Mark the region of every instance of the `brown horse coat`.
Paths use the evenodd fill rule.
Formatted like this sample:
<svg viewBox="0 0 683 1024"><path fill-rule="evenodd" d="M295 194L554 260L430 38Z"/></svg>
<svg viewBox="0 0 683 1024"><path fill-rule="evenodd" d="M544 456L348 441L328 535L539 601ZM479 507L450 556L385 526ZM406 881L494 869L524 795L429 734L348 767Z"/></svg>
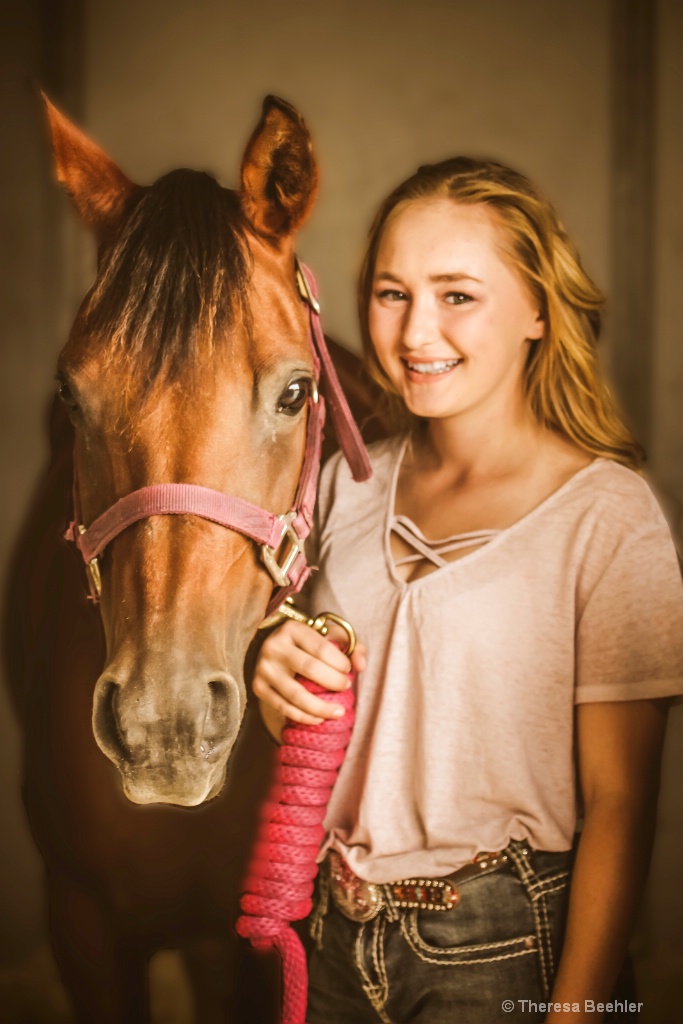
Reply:
<svg viewBox="0 0 683 1024"><path fill-rule="evenodd" d="M33 835L46 864L51 939L79 1021L125 1024L148 1021L147 960L160 947L181 949L193 980L199 1022L266 1022L277 1018L276 968L237 945L232 923L256 814L269 775L272 747L251 707L246 714L242 662L271 590L250 542L219 527L176 516L136 525L116 540L104 563L102 613L87 601L82 566L61 537L71 514L74 452L86 521L129 489L170 477L230 491L271 509L289 508L302 456L305 417L282 418L276 401L293 377L311 375L305 315L293 284L293 235L311 208L318 180L307 131L292 107L270 98L245 154L239 196L186 171L146 190L132 184L105 154L48 104L58 176L97 236L100 248L98 279L80 312L59 364L61 403L52 413L50 465L36 493L17 545L7 591L5 631L8 673L25 740L24 796ZM197 752L208 724L220 756L205 772ZM352 357L333 347L346 377L358 391ZM103 679L117 698L103 709L97 702ZM236 218L229 232L217 213ZM229 698L217 709L216 692ZM158 231L154 245L142 235Z"/></svg>

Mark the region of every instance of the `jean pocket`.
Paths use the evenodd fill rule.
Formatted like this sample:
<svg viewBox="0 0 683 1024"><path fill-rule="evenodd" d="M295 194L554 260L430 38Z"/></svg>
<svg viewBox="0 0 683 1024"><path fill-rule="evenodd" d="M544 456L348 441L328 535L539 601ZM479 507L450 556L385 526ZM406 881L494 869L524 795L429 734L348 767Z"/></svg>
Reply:
<svg viewBox="0 0 683 1024"><path fill-rule="evenodd" d="M451 910L442 912L415 910L408 912L402 920L402 930L405 938L418 958L432 963L449 964L485 963L533 954L537 950L538 936L533 908L524 887L512 873L502 872L468 881L460 888L460 902Z"/></svg>
<svg viewBox="0 0 683 1024"><path fill-rule="evenodd" d="M551 896L558 893L561 893L568 888L571 876L570 870L551 870L546 873L537 873L534 880L529 883L529 892L532 899L538 899L545 896Z"/></svg>
<svg viewBox="0 0 683 1024"><path fill-rule="evenodd" d="M448 936L442 928L434 927L434 921L425 921L424 916L428 912L412 910L402 919L401 929L408 944L419 959L425 962L447 966L471 964L484 964L532 954L536 951L537 941L533 932L491 942L465 943L453 944L453 936Z"/></svg>

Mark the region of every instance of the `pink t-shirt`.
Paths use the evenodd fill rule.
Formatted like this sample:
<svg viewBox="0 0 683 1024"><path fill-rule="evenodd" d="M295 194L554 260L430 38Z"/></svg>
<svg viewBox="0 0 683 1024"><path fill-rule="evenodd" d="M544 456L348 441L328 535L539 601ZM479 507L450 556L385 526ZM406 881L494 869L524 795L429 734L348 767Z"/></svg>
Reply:
<svg viewBox="0 0 683 1024"><path fill-rule="evenodd" d="M598 458L512 527L492 534L482 546L412 582L403 582L395 571L390 547L396 480L406 441L394 438L372 446L373 479L361 485L352 482L346 462L336 456L325 468L321 482L314 559L320 567L309 592L314 611L335 611L351 621L368 650L368 667L358 680L356 725L325 819L329 844L337 848L358 875L372 882L449 875L480 852L504 848L512 838L527 841L535 848L556 851L571 847L577 814L574 750L574 703L662 697L683 694L683 589L670 532L651 490L639 475L611 461Z"/></svg>

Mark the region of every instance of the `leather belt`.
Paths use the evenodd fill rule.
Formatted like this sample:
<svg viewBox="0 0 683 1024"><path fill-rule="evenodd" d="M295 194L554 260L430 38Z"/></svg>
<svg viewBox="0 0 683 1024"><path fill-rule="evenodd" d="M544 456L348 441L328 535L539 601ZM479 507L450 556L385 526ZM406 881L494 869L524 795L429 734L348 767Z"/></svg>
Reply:
<svg viewBox="0 0 683 1024"><path fill-rule="evenodd" d="M506 852L500 851L478 854L475 860L442 879L412 878L390 883L370 883L356 876L338 852L331 849L327 855L330 891L334 904L346 917L355 922L365 922L377 916L387 905L397 909L415 909L444 912L454 909L461 899L458 885L472 879L502 868L508 864L509 858Z"/></svg>

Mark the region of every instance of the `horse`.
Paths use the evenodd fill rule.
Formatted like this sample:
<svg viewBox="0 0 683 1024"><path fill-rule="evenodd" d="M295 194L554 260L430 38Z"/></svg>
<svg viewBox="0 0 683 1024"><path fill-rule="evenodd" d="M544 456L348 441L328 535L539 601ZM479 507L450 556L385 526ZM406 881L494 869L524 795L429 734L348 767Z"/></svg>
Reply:
<svg viewBox="0 0 683 1024"><path fill-rule="evenodd" d="M5 601L6 669L24 737L24 798L31 830L45 864L48 917L54 954L79 1023L143 1024L149 1020L148 961L157 949L178 948L185 959L200 1024L266 1024L277 1019L277 964L251 953L233 932L240 884L272 762L272 744L248 704L242 664L274 590L252 537L181 504L163 515L148 511L129 521L93 555L87 552L88 596L83 565L62 537L70 519L69 537L82 545L91 527L128 496L171 485L172 505L182 487L233 497L240 508L291 510L310 442L310 425L317 397L315 357L310 345L310 287L294 256L294 237L314 205L319 179L309 133L296 109L269 96L242 159L240 189L228 190L206 173L177 169L147 187L134 184L104 151L45 99L57 177L99 245L97 273L57 362L57 394L51 420L51 456L16 545ZM280 515L294 558L301 554L288 517ZM276 574L283 569L276 543L269 550Z"/></svg>

